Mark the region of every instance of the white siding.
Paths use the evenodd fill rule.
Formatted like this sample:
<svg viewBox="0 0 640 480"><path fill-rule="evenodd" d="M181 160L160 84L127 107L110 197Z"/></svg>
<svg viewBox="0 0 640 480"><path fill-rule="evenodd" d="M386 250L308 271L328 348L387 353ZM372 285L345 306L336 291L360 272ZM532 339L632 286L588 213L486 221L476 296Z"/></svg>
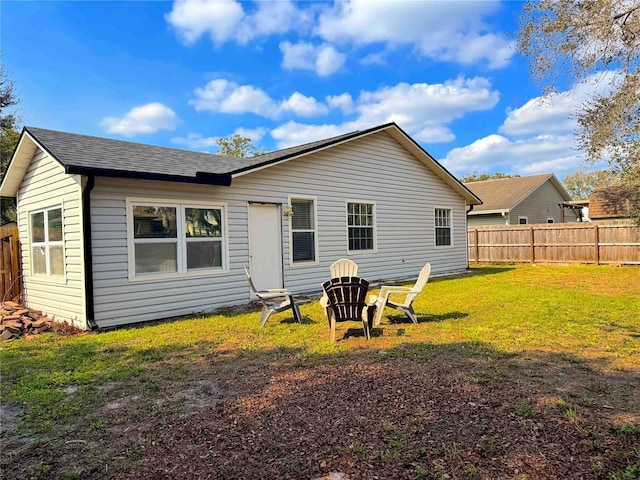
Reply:
<svg viewBox="0 0 640 480"><path fill-rule="evenodd" d="M289 196L312 196L317 198L319 263L311 266L291 266L289 254L289 219L282 217L284 285L295 293L319 291L321 283L328 278L329 266L335 260L348 256L358 263L361 276L371 281L416 277L424 263L431 262L433 274L461 271L467 267L465 201L385 132L373 135L236 178L230 187L194 185L125 179L97 179L91 202L96 322L102 327L215 309L220 306L243 303L249 301L249 291L243 269L249 262L247 213L249 202L288 204ZM129 282L127 269L126 200L127 196L176 200L184 202L191 200L226 203L228 209L229 273L197 277ZM377 252L347 255L346 200L376 202ZM434 206L452 209L453 231L453 247L435 248Z"/></svg>
<svg viewBox="0 0 640 480"><path fill-rule="evenodd" d="M65 174L62 166L47 154L37 150L21 183L17 196L18 208L18 221L22 254L24 294L26 306L43 312L57 319L70 321L85 329L85 309L82 224L81 189L79 177ZM29 226L29 214L33 211L62 205L65 266L65 278L49 278L31 275L31 264Z"/></svg>

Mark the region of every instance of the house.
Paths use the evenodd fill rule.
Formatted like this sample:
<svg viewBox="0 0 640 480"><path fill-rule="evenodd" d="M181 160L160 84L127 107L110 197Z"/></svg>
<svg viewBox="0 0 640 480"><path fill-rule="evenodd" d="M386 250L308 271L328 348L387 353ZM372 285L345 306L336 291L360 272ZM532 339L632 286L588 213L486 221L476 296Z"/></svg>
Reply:
<svg viewBox="0 0 640 480"><path fill-rule="evenodd" d="M573 210L565 211L559 204L570 200L570 196L556 177L551 173L531 176L521 177L512 177L465 183L466 187L482 200L483 204L475 207L468 213L468 226L500 225L543 223L572 222L578 220L578 214Z"/></svg>
<svg viewBox="0 0 640 480"><path fill-rule="evenodd" d="M589 214L591 221L610 224L615 223L619 223L626 224L633 223L630 213L631 206L627 191L628 187L621 185L616 185L612 186L595 188L589 197Z"/></svg>
<svg viewBox="0 0 640 480"><path fill-rule="evenodd" d="M430 262L436 275L467 269L466 210L482 202L394 123L388 124L250 158L233 158L30 127L25 127L0 188L0 195L16 198L22 252L24 297L27 306L87 328L103 328L197 312L248 302L251 298L243 267L249 266L258 288L285 287L295 293L319 291L333 261L349 256L360 265L359 274L371 281L415 277L425 263Z"/></svg>

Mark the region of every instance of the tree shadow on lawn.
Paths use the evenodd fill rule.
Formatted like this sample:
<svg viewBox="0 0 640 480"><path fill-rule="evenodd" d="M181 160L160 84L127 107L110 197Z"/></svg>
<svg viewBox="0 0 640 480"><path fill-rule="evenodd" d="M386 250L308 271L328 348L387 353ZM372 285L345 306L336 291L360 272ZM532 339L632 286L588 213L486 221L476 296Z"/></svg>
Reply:
<svg viewBox="0 0 640 480"><path fill-rule="evenodd" d="M406 343L385 350L366 341L363 348L318 355L301 348L219 350L214 344L158 360L141 349L125 347L108 352L116 369L123 357L145 363L138 374L123 378L97 401L77 411L77 423L52 432L47 447L30 449L16 456L3 455L2 465L9 478L31 477L46 464L45 479L77 474L82 478L192 478L210 475L216 478L315 478L342 471L355 478L438 478L445 475L455 478L535 478L606 478L639 462L640 434L640 401L635 394L640 382L639 372L612 372L605 359L581 361L547 352L505 353L479 341L446 344ZM78 352L65 346L52 348L52 354L70 358ZM119 401L119 406L110 410L105 406Z"/></svg>

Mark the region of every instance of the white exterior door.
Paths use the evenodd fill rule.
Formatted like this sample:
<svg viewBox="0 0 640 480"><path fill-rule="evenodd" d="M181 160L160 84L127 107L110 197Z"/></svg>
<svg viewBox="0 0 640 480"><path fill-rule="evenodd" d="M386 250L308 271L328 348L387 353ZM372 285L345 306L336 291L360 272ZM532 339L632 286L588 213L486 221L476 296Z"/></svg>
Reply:
<svg viewBox="0 0 640 480"><path fill-rule="evenodd" d="M249 204L249 240L250 272L254 283L257 289L282 288L283 284L282 270L281 223L280 207L277 205Z"/></svg>

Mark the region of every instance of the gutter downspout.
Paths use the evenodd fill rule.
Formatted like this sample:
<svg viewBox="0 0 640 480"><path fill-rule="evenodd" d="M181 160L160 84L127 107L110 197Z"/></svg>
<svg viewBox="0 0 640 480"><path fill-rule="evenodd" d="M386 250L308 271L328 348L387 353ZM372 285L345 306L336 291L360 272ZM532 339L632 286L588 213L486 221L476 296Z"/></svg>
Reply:
<svg viewBox="0 0 640 480"><path fill-rule="evenodd" d="M474 204L470 204L465 216L466 222L466 231L468 232L469 225L468 224L468 218L469 213L473 210L474 206ZM468 249L469 251L468 247L466 250L467 264L467 270L469 270L469 254ZM468 244L468 239L467 242Z"/></svg>
<svg viewBox="0 0 640 480"><path fill-rule="evenodd" d="M82 208L83 240L83 251L85 290L85 313L86 323L89 330L95 330L98 326L94 319L94 293L93 274L92 251L92 245L90 203L90 194L95 185L95 176L89 175L86 183L82 192Z"/></svg>

